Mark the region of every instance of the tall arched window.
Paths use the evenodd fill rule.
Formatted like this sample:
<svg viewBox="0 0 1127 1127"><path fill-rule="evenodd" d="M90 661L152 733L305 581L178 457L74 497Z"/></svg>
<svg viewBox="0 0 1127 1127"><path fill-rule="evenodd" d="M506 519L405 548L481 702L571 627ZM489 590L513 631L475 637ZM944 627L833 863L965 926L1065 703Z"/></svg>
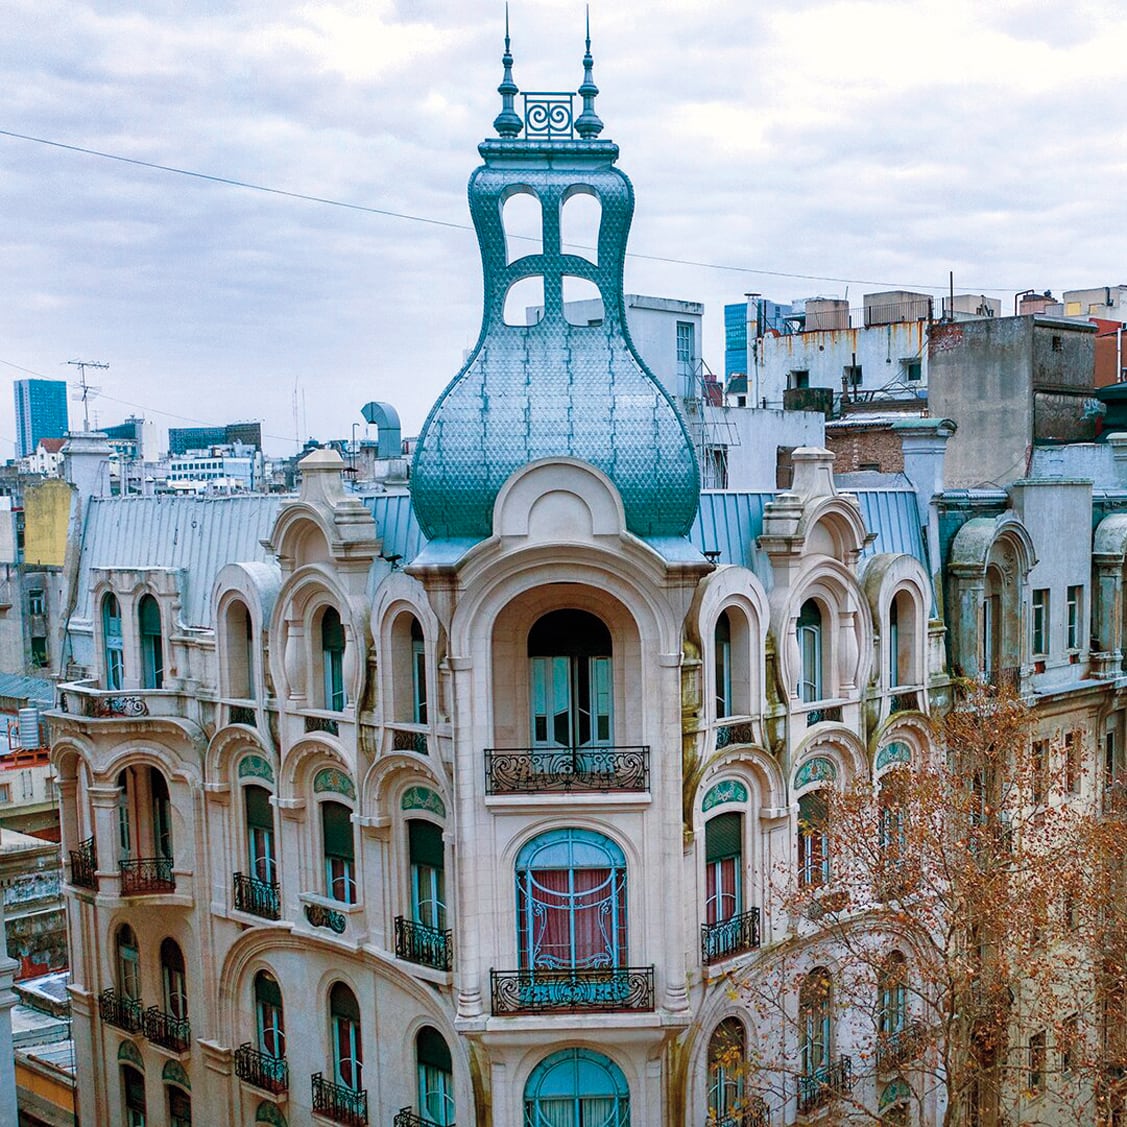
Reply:
<svg viewBox="0 0 1127 1127"><path fill-rule="evenodd" d="M255 974L253 990L254 995L257 1045L258 1051L269 1057L280 1059L285 1057L286 1044L285 1039L283 1002L280 987L274 976L266 971L260 971Z"/></svg>
<svg viewBox="0 0 1127 1127"><path fill-rule="evenodd" d="M117 800L117 828L119 860L127 861L133 857L133 842L129 779L130 775L130 768L119 773L117 780L118 793Z"/></svg>
<svg viewBox="0 0 1127 1127"><path fill-rule="evenodd" d="M630 1127L629 1089L624 1076L616 1064L602 1054L580 1048L570 1048L555 1053L544 1059L532 1072L525 1086L525 1106L524 1127Z"/></svg>
<svg viewBox="0 0 1127 1127"><path fill-rule="evenodd" d="M162 773L155 768L149 768L149 786L152 816L152 827L155 856L163 860L172 860L173 850L170 797L167 783Z"/></svg>
<svg viewBox="0 0 1127 1127"><path fill-rule="evenodd" d="M273 814L270 802L270 794L265 788L255 785L244 787L244 804L247 834L249 873L256 880L269 885L277 880L276 869Z"/></svg>
<svg viewBox="0 0 1127 1127"><path fill-rule="evenodd" d="M879 864L876 894L884 900L910 890L914 880L911 844L909 838L909 822L911 815L906 796L905 768L899 767L888 772L881 778L879 793Z"/></svg>
<svg viewBox="0 0 1127 1127"><path fill-rule="evenodd" d="M126 1127L146 1127L147 1119L144 1076L139 1070L128 1064L122 1064L121 1069L122 1085Z"/></svg>
<svg viewBox="0 0 1127 1127"><path fill-rule="evenodd" d="M832 983L828 970L820 967L811 971L801 983L799 995L799 1030L800 1068L803 1077L820 1081L825 1078L831 1062L832 1008Z"/></svg>
<svg viewBox="0 0 1127 1127"><path fill-rule="evenodd" d="M252 620L246 604L236 599L228 605L225 616L225 679L227 695L235 699L248 700L255 698L255 664Z"/></svg>
<svg viewBox="0 0 1127 1127"><path fill-rule="evenodd" d="M140 1003L141 996L139 949L135 934L130 924L122 924L118 929L116 935L116 986L119 993L125 1000Z"/></svg>
<svg viewBox="0 0 1127 1127"><path fill-rule="evenodd" d="M896 1043L905 1030L907 1022L907 968L904 956L898 951L892 951L881 968L878 984L878 1033L882 1050L895 1052L899 1047Z"/></svg>
<svg viewBox="0 0 1127 1127"><path fill-rule="evenodd" d="M821 610L814 600L810 599L803 603L796 623L800 668L798 693L800 701L807 703L823 699L823 627Z"/></svg>
<svg viewBox="0 0 1127 1127"><path fill-rule="evenodd" d="M104 595L102 602L102 629L106 674L106 689L119 692L123 687L124 671L123 639L120 607L116 596L111 593Z"/></svg>
<svg viewBox="0 0 1127 1127"><path fill-rule="evenodd" d="M715 688L715 705L717 718L725 717L733 714L732 673L732 648L731 629L728 612L724 610L717 619L714 635Z"/></svg>
<svg viewBox="0 0 1127 1127"><path fill-rule="evenodd" d="M192 1127L191 1100L189 1094L179 1086L170 1085L166 1087L167 1095L169 1127Z"/></svg>
<svg viewBox="0 0 1127 1127"><path fill-rule="evenodd" d="M455 1120L455 1103L453 1093L452 1060L448 1046L439 1032L430 1026L423 1026L416 1038L416 1055L419 1109L426 1120L438 1127L453 1127Z"/></svg>
<svg viewBox="0 0 1127 1127"><path fill-rule="evenodd" d="M350 809L342 804L330 801L321 803L323 850L326 880L326 895L338 901L351 904L356 902L355 858L353 829Z"/></svg>
<svg viewBox="0 0 1127 1127"><path fill-rule="evenodd" d="M889 630L888 647L889 683L892 688L901 685L901 663L899 629L899 596L892 600L889 609Z"/></svg>
<svg viewBox="0 0 1127 1127"><path fill-rule="evenodd" d="M430 822L412 819L408 823L412 919L432 929L445 930L446 922L444 879L444 848L441 828Z"/></svg>
<svg viewBox="0 0 1127 1127"><path fill-rule="evenodd" d="M706 903L706 923L713 924L733 918L742 912L742 815L733 812L713 816L705 825L707 898Z"/></svg>
<svg viewBox="0 0 1127 1127"><path fill-rule="evenodd" d="M333 711L343 711L346 705L346 696L343 674L343 662L345 647L345 635L340 616L336 609L330 606L325 608L321 615L320 626L320 635L323 681L323 708Z"/></svg>
<svg viewBox="0 0 1127 1127"><path fill-rule="evenodd" d="M544 834L527 843L518 854L516 869L519 960L521 969L579 969L627 966L626 870L624 853L616 843L600 834L582 829L561 829Z"/></svg>
<svg viewBox="0 0 1127 1127"><path fill-rule="evenodd" d="M800 887L819 887L830 883L831 865L829 829L829 812L826 790L816 789L801 796L799 800L798 831L798 862Z"/></svg>
<svg viewBox="0 0 1127 1127"><path fill-rule="evenodd" d="M746 1040L743 1024L734 1016L720 1022L710 1038L708 1048L708 1100L709 1122L737 1124L741 1122L740 1115L745 1109L744 1097L747 1067Z"/></svg>
<svg viewBox="0 0 1127 1127"><path fill-rule="evenodd" d="M362 1087L362 1049L360 1023L360 1009L354 994L345 984L338 982L330 990L330 1024L333 1052L334 1082L355 1092Z"/></svg>
<svg viewBox="0 0 1127 1127"><path fill-rule="evenodd" d="M146 689L159 689L163 687L164 664L161 615L157 600L151 595L145 594L139 602L138 615L142 665L142 687Z"/></svg>
<svg viewBox="0 0 1127 1127"><path fill-rule="evenodd" d="M421 627L416 619L412 618L411 625L411 634L413 721L420 724L428 724L428 704L425 645Z"/></svg>
<svg viewBox="0 0 1127 1127"><path fill-rule="evenodd" d="M178 1021L186 1020L188 1016L185 964L182 952L175 940L167 938L162 941L160 948L160 957L164 1011Z"/></svg>
<svg viewBox="0 0 1127 1127"><path fill-rule="evenodd" d="M535 747L563 747L610 746L613 742L612 705L612 642L609 630L601 620L586 611L563 609L543 615L533 626L528 639L532 693L532 742Z"/></svg>

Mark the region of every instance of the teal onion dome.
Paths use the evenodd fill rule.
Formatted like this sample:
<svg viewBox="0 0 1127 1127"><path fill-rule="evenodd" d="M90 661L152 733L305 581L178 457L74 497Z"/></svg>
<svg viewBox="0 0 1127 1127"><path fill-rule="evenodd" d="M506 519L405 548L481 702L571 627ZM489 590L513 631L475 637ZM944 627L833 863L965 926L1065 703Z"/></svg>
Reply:
<svg viewBox="0 0 1127 1127"><path fill-rule="evenodd" d="M530 461L554 457L579 458L604 472L622 495L628 529L640 537L683 536L689 531L698 507L700 479L693 443L674 401L636 353L626 326L623 275L626 242L635 202L631 182L615 165L619 150L612 141L576 136L575 123L556 118L547 136L527 129L523 138L503 137L485 141L478 147L484 162L470 177L469 202L484 267L484 309L480 337L468 360L431 409L416 443L412 473L412 499L419 525L428 538L483 539L491 534L494 501L508 477ZM538 198L543 222L543 251L507 262L503 214L505 200L520 191ZM579 192L594 196L601 207L596 260L562 252L559 216L568 199ZM529 276L543 278L544 314L535 325L505 325L505 298L511 286ZM570 325L563 311L563 279L569 276L587 280L598 288L604 309L601 323ZM535 94L526 93L525 121L537 121Z"/></svg>

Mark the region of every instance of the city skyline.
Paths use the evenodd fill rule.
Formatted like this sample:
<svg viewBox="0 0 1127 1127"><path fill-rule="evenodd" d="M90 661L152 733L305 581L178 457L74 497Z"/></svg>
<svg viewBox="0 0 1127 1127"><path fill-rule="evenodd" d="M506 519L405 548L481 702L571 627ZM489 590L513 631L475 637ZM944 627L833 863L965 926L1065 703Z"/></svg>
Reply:
<svg viewBox="0 0 1127 1127"><path fill-rule="evenodd" d="M167 427L259 418L269 453L292 453L298 439L348 436L367 400L393 402L412 434L478 337L481 276L463 192L498 108L503 7L476 2L290 6L243 4L220 15L138 14L126 5L67 5L67 37L52 34L65 11L19 1L10 16L5 63L14 92L0 126L9 285L0 322L2 368L11 378L67 378L72 357L109 363L91 410L103 425L140 413ZM639 194L625 289L706 303L704 361L723 372L722 306L752 290L780 300L899 287L941 292L953 270L956 290L989 293L1010 309L1016 290L1117 284L1122 253L1113 207L1121 162L1114 135L1089 108L1115 101L1124 84L1114 46L1126 20L1087 5L1047 14L1037 4L807 3L764 14L721 3L702 13L658 3L640 31L636 5L591 6L598 109ZM583 6L554 2L510 6L516 81L523 91L579 86L583 43ZM62 145L275 189L273 194L56 147ZM16 427L2 399L0 454L12 456Z"/></svg>

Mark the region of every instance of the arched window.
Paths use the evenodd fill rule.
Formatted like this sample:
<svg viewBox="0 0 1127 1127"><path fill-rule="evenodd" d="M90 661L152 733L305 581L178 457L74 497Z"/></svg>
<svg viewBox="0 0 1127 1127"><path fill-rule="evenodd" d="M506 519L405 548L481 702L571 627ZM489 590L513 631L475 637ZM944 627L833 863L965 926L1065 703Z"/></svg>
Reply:
<svg viewBox="0 0 1127 1127"><path fill-rule="evenodd" d="M890 687L918 684L924 679L918 668L917 647L917 628L918 618L915 601L907 590L901 590L893 598L889 607L888 669Z"/></svg>
<svg viewBox="0 0 1127 1127"><path fill-rule="evenodd" d="M879 794L879 844L880 848L877 893L880 898L887 899L909 890L913 882L909 833L910 810L907 805L905 772L907 768L899 767L888 772L881 778Z"/></svg>
<svg viewBox="0 0 1127 1127"><path fill-rule="evenodd" d="M423 1026L416 1038L416 1055L419 1109L424 1119L438 1127L453 1127L455 1120L455 1104L453 1093L452 1060L448 1046L439 1032L430 1026Z"/></svg>
<svg viewBox="0 0 1127 1127"><path fill-rule="evenodd" d="M899 612L898 607L900 600L897 596L892 601L889 608L889 634L888 643L889 683L892 688L901 685L901 663L899 629Z"/></svg>
<svg viewBox="0 0 1127 1127"><path fill-rule="evenodd" d="M535 747L563 747L609 746L613 741L612 708L612 642L609 630L601 620L584 610L564 609L545 614L534 624L528 639L532 692L532 742Z"/></svg>
<svg viewBox="0 0 1127 1127"><path fill-rule="evenodd" d="M600 834L581 829L561 829L538 836L521 848L516 865L519 960L522 969L619 967L627 965L626 858L617 844Z"/></svg>
<svg viewBox="0 0 1127 1127"><path fill-rule="evenodd" d="M338 982L330 990L330 1024L333 1052L334 1082L355 1092L362 1088L362 1052L359 1005L352 991L342 983Z"/></svg>
<svg viewBox="0 0 1127 1127"><path fill-rule="evenodd" d="M326 895L337 901L350 904L356 902L355 860L353 830L349 808L337 802L327 801L321 804L323 850L326 879Z"/></svg>
<svg viewBox="0 0 1127 1127"><path fill-rule="evenodd" d="M718 618L714 634L715 688L715 696L716 718L722 718L733 714L732 675L732 647L731 630L728 612L723 610Z"/></svg>
<svg viewBox="0 0 1127 1127"><path fill-rule="evenodd" d="M246 824L249 871L253 879L270 885L277 880L276 868L273 813L270 803L270 794L265 788L255 785L244 786L244 804Z"/></svg>
<svg viewBox="0 0 1127 1127"><path fill-rule="evenodd" d="M804 1078L822 1084L827 1076L831 1060L832 1006L832 984L829 973L825 968L819 967L810 972L801 983L799 995L799 1040L801 1074Z"/></svg>
<svg viewBox="0 0 1127 1127"><path fill-rule="evenodd" d="M102 602L102 624L103 644L105 656L106 688L112 691L119 691L123 688L124 674L124 663L122 630L120 606L115 595L109 593L104 596Z"/></svg>
<svg viewBox="0 0 1127 1127"><path fill-rule="evenodd" d="M882 966L878 982L878 1022L879 1052L898 1054L900 1047L898 1043L903 1036L907 1023L907 968L904 956L898 951L892 951Z"/></svg>
<svg viewBox="0 0 1127 1127"><path fill-rule="evenodd" d="M412 920L435 930L445 930L446 920L444 881L444 849L441 827L423 820L411 820L407 822L408 830L410 866Z"/></svg>
<svg viewBox="0 0 1127 1127"><path fill-rule="evenodd" d="M831 871L829 828L829 814L827 796L825 789L816 789L803 794L799 800L798 831L798 853L799 885L804 888L819 887L829 883Z"/></svg>
<svg viewBox="0 0 1127 1127"><path fill-rule="evenodd" d="M997 672L1003 664L1002 657L1003 634L1001 616L1001 595L1004 588L1004 580L996 567L990 566L986 572L982 618L982 628L980 666L982 672L988 675Z"/></svg>
<svg viewBox="0 0 1127 1127"><path fill-rule="evenodd" d="M149 768L149 786L152 816L153 845L156 857L163 860L172 860L173 854L170 796L166 780L161 772L155 768Z"/></svg>
<svg viewBox="0 0 1127 1127"><path fill-rule="evenodd" d="M187 1020L188 1016L185 965L182 951L174 939L167 938L162 941L160 948L160 957L164 1011L178 1021Z"/></svg>
<svg viewBox="0 0 1127 1127"><path fill-rule="evenodd" d="M742 850L743 820L740 814L732 812L717 815L705 823L706 863L706 922L711 925L738 916L742 910Z"/></svg>
<svg viewBox="0 0 1127 1127"><path fill-rule="evenodd" d="M413 721L420 724L428 724L428 706L425 645L421 627L416 619L412 618L411 631Z"/></svg>
<svg viewBox="0 0 1127 1127"><path fill-rule="evenodd" d="M823 663L822 614L817 602L811 599L803 603L796 623L800 668L798 694L801 701L807 703L823 699Z"/></svg>
<svg viewBox="0 0 1127 1127"><path fill-rule="evenodd" d="M285 1039L283 1002L280 987L274 976L266 971L260 971L255 974L253 987L258 1051L277 1060L285 1057L286 1044Z"/></svg>
<svg viewBox="0 0 1127 1127"><path fill-rule="evenodd" d="M247 607L241 600L233 600L227 607L225 618L225 657L226 661L225 678L227 695L235 699L250 700L255 698L255 665L252 621Z"/></svg>
<svg viewBox="0 0 1127 1127"><path fill-rule="evenodd" d="M630 1127L629 1089L624 1076L616 1064L602 1054L583 1049L570 1048L555 1053L544 1059L532 1072L525 1086L525 1106L524 1127Z"/></svg>
<svg viewBox="0 0 1127 1127"><path fill-rule="evenodd" d="M117 780L118 793L117 800L117 819L119 860L126 861L132 858L133 852L132 820L130 806L130 794L129 779L131 771L128 769L119 773Z"/></svg>
<svg viewBox="0 0 1127 1127"><path fill-rule="evenodd" d="M116 985L118 992L124 1000L140 1003L141 995L139 949L135 934L130 924L122 924L118 929L116 935Z"/></svg>
<svg viewBox="0 0 1127 1127"><path fill-rule="evenodd" d="M169 1127L191 1127L192 1122L191 1107L191 1102L189 1094L178 1086L169 1085L166 1087L167 1097Z"/></svg>
<svg viewBox="0 0 1127 1127"><path fill-rule="evenodd" d="M121 1073L126 1127L146 1127L147 1120L144 1076L139 1070L128 1064L122 1064Z"/></svg>
<svg viewBox="0 0 1127 1127"><path fill-rule="evenodd" d="M708 1100L709 1122L737 1124L741 1122L740 1115L745 1109L745 1085L747 1068L746 1039L743 1024L734 1016L720 1022L710 1038L708 1048Z"/></svg>
<svg viewBox="0 0 1127 1127"><path fill-rule="evenodd" d="M142 689L159 689L163 687L163 679L164 667L161 614L157 601L151 594L145 594L139 602L138 614L142 665Z"/></svg>
<svg viewBox="0 0 1127 1127"><path fill-rule="evenodd" d="M323 708L332 711L343 711L346 705L346 695L343 676L343 662L345 647L345 634L338 610L330 606L325 608L321 615L320 626L320 633L323 685Z"/></svg>

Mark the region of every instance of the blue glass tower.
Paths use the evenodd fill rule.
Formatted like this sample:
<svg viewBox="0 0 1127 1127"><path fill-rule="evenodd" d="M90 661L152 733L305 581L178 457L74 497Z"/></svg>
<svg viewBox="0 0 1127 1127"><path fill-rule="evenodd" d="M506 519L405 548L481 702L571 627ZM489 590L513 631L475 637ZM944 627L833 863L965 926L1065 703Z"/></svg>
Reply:
<svg viewBox="0 0 1127 1127"><path fill-rule="evenodd" d="M68 412L67 385L65 381L41 379L21 379L14 382L15 409L17 432L17 457L24 457L34 453L41 438L64 438L68 429Z"/></svg>
<svg viewBox="0 0 1127 1127"><path fill-rule="evenodd" d="M679 536L688 532L699 504L699 473L693 446L677 406L635 351L626 326L622 271L634 200L631 182L616 166L618 145L598 137L604 126L595 111L596 88L588 35L583 81L577 93L523 94L523 117L516 112L519 89L513 80L510 41L506 30L501 112L494 123L498 135L478 146L484 163L470 176L469 202L482 256L484 280L483 324L478 341L465 366L441 395L424 424L416 446L412 477L413 505L427 537L481 539L491 534L493 504L502 485L519 467L538 459L570 456L604 471L622 495L629 530L642 537ZM537 199L542 217L542 251L507 261L503 214L505 201L518 192ZM563 253L560 214L577 192L595 198L600 208L596 258ZM583 279L598 289L604 312L602 323L574 325L565 318L562 288L567 277ZM527 278L542 278L544 315L535 325L504 324L505 299L512 287Z"/></svg>

